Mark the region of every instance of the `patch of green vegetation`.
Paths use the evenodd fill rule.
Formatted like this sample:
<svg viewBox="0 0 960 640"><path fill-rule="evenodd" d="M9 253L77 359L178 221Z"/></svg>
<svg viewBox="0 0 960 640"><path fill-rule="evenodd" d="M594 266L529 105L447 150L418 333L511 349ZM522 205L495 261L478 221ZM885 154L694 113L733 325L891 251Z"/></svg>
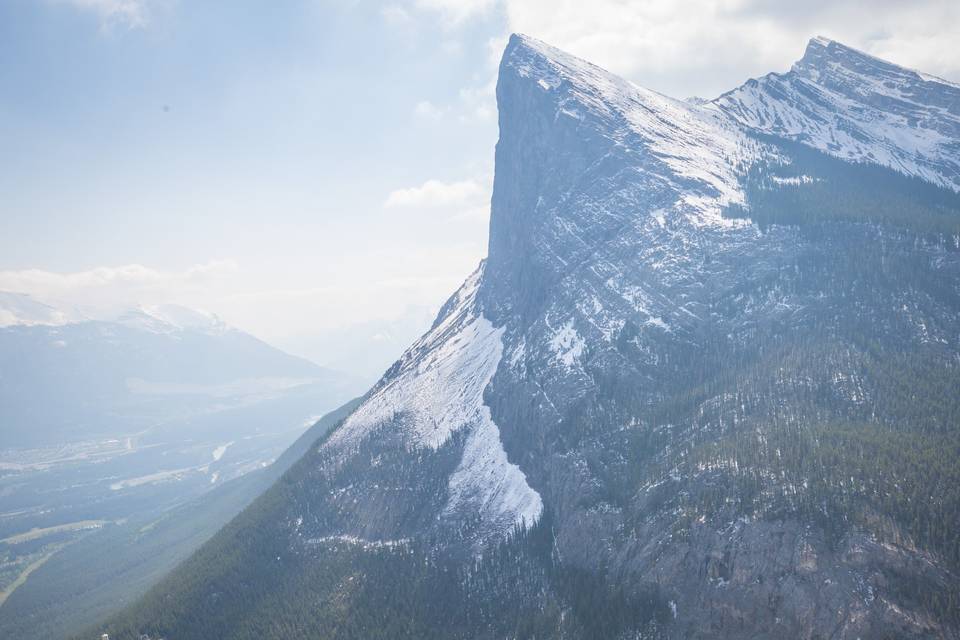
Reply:
<svg viewBox="0 0 960 640"><path fill-rule="evenodd" d="M728 218L750 218L763 228L776 224L803 226L819 223L839 221L885 225L943 238L946 245L960 250L960 194L934 186L918 178L907 176L874 164L846 162L796 143L770 139L763 140L780 147L784 159L779 163L764 163L750 167L744 179L748 207L732 206L723 213Z"/></svg>

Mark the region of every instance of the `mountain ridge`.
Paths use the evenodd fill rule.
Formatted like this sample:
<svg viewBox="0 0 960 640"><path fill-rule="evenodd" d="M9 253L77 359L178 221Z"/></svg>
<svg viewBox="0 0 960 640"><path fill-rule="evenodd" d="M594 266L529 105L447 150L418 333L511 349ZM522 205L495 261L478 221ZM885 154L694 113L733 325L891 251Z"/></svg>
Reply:
<svg viewBox="0 0 960 640"><path fill-rule="evenodd" d="M795 140L829 154L850 161L874 163L955 191L960 191L960 161L956 142L960 134L960 86L884 61L831 40L814 38L809 43L803 57L785 74L772 73L727 92L708 104L749 129Z"/></svg>
<svg viewBox="0 0 960 640"><path fill-rule="evenodd" d="M760 119L747 99L767 89L759 80L702 107L660 96L528 37L513 36L505 50L496 91L500 113L488 258L442 309L432 329L401 357L339 429L310 451L274 489L109 631L123 638L142 631L193 638L219 630L210 614L225 624L224 637L255 637L280 624L306 635L348 637L373 632L389 637L553 637L557 638L698 637L958 637L960 541L949 525L960 512L960 495L952 486L960 405L948 390L960 383L960 254L942 232L900 226L878 215L878 184L888 184L921 215L956 220L960 210L953 186L948 144L905 168L865 154L896 139L873 136L834 153L816 146L837 121L816 120L823 105L782 93L810 141ZM244 602L267 608L277 597L286 603L276 620L245 613ZM888 117L909 145L917 141L895 100ZM774 210L794 216L767 224L754 221ZM914 178L937 196L915 196ZM865 127L856 110L840 114ZM242 547L246 568L229 550Z"/></svg>

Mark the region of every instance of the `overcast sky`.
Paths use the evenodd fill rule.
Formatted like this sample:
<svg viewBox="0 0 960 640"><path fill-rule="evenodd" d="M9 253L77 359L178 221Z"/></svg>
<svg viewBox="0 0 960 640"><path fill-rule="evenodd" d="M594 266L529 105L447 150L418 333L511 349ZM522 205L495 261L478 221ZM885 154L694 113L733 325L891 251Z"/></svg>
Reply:
<svg viewBox="0 0 960 640"><path fill-rule="evenodd" d="M413 317L422 324L425 308L436 309L485 254L493 153L497 132L493 91L497 61L510 31L529 33L669 95L712 97L752 76L788 69L812 35L825 35L904 65L960 81L960 3L955 0L902 1L656 0L397 0L383 3L361 0L3 0L0 11L0 290L28 292L43 301L102 309L170 301L207 310L274 343L294 349L304 335Z"/></svg>

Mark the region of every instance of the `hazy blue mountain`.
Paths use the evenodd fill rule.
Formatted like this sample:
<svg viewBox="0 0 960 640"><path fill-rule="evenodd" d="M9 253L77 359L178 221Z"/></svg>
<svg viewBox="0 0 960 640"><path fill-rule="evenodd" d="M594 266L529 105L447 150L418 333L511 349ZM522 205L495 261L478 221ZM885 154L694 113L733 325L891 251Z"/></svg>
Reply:
<svg viewBox="0 0 960 640"><path fill-rule="evenodd" d="M138 603L102 627L114 637L219 638L768 638L960 638L960 281L960 186L957 182L959 88L817 38L791 73L754 80L714 101L680 101L649 91L529 37L512 36L501 61L497 90L499 127L488 258L443 307L431 329L395 363L346 420L258 500Z"/></svg>
<svg viewBox="0 0 960 640"><path fill-rule="evenodd" d="M320 330L307 334L296 335L286 338L281 346L332 369L345 372L370 383L374 382L432 322L435 312L425 307L411 306L400 316L391 320L378 320L356 323L338 328Z"/></svg>
<svg viewBox="0 0 960 640"><path fill-rule="evenodd" d="M114 321L86 321L57 324L17 324L0 328L0 421L4 426L0 448L39 446L142 431L163 422L219 408L277 396L294 387L320 383L333 394L352 383L349 377L280 351L250 335L227 326L214 317L166 307L152 312L137 309Z"/></svg>

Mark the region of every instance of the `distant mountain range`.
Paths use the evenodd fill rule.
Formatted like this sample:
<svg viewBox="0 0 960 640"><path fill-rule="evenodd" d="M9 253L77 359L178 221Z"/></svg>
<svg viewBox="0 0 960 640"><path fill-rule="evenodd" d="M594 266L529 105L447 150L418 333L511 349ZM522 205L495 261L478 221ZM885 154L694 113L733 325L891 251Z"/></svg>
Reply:
<svg viewBox="0 0 960 640"><path fill-rule="evenodd" d="M421 335L430 325L436 312L426 307L410 306L396 318L385 320L373 320L291 336L284 339L280 345L294 353L301 354L322 365L372 382L378 379L387 368L392 364L411 342Z"/></svg>
<svg viewBox="0 0 960 640"><path fill-rule="evenodd" d="M0 314L6 326L0 327L0 420L5 426L0 442L0 448L50 445L105 436L137 433L177 419L276 397L304 385L321 385L342 402L359 383L347 375L285 353L241 331L232 328L213 315L170 305L133 309L110 321L82 319L77 312L61 311L23 295L0 292Z"/></svg>
<svg viewBox="0 0 960 640"><path fill-rule="evenodd" d="M500 127L487 258L441 310L431 329L404 353L342 424L308 451L277 483L140 601L98 628L117 638L821 638L960 638L960 93L960 86L874 58L836 42L815 37L790 73L766 75L712 101L681 101L647 90L530 37L514 35L503 54L497 88Z"/></svg>
<svg viewBox="0 0 960 640"><path fill-rule="evenodd" d="M251 501L310 444L333 424L330 419L315 424L318 418L363 390L357 379L283 352L224 323L213 315L173 306L141 307L108 320L90 319L72 311L62 311L23 295L2 293L0 301L0 391L0 637L63 638L77 625L91 623L144 591Z"/></svg>

